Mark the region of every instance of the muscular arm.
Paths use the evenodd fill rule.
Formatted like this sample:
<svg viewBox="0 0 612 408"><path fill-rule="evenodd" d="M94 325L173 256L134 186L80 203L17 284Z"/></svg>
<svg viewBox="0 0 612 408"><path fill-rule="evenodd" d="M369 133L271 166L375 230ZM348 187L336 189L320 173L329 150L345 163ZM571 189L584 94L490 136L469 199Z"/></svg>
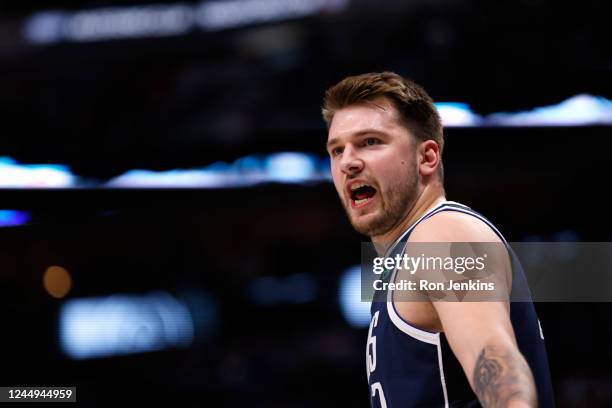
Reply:
<svg viewBox="0 0 612 408"><path fill-rule="evenodd" d="M527 363L518 348L506 306L501 302L434 302L434 307L439 317L443 330L451 348L460 363L473 390L484 407L537 407L537 394L534 379Z"/></svg>
<svg viewBox="0 0 612 408"><path fill-rule="evenodd" d="M461 365L473 390L484 407L537 407L537 394L534 379L526 360L519 351L511 322L508 301L432 301L436 323L434 325L444 332L451 348ZM489 227L471 217L455 213L441 213L420 224L412 234L411 241L422 242L501 242ZM503 283L501 278L497 283Z"/></svg>
<svg viewBox="0 0 612 408"><path fill-rule="evenodd" d="M484 407L532 407L537 406L536 390L531 372L525 360L516 347L508 347L493 345L488 345L483 348L475 364L472 381L473 389Z"/></svg>

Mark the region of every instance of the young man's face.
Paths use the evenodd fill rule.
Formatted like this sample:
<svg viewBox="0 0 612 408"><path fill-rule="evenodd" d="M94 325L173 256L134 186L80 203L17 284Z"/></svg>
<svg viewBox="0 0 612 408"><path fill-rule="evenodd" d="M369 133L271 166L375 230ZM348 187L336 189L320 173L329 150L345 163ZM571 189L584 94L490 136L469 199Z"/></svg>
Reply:
<svg viewBox="0 0 612 408"><path fill-rule="evenodd" d="M391 102L383 97L370 102L349 106L335 112L328 134L328 152L331 158L331 168L334 184L354 228L360 233L373 237L385 234L403 220L416 200L418 189L418 172L415 140L407 128L400 123L398 112Z"/></svg>

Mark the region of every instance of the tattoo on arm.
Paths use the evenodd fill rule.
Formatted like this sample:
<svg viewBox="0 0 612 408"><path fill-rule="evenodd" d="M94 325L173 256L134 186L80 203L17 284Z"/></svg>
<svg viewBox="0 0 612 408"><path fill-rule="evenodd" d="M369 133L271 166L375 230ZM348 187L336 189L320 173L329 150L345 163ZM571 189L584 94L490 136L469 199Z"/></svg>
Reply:
<svg viewBox="0 0 612 408"><path fill-rule="evenodd" d="M475 367L473 377L474 390L483 406L487 408L492 407L506 407L512 402L521 402L531 407L537 407L536 391L533 377L529 367L524 358L517 349L511 349L499 346L486 346L479 355Z"/></svg>

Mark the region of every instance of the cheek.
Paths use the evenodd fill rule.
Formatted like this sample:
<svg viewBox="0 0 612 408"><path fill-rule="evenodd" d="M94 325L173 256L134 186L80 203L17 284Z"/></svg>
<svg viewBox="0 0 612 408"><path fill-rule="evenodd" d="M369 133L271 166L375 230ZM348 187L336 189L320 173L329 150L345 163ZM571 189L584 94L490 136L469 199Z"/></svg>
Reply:
<svg viewBox="0 0 612 408"><path fill-rule="evenodd" d="M413 172L410 168L410 160L404 160L396 158L394 160L390 160L382 166L380 168L379 174L380 176L378 181L382 184L384 189L396 189L400 186L405 185Z"/></svg>

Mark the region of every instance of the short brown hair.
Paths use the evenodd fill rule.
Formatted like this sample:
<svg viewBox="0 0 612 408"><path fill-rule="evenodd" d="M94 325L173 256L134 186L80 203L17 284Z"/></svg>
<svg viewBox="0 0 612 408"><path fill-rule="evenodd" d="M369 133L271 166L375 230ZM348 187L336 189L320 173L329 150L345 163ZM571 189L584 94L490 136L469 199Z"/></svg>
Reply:
<svg viewBox="0 0 612 408"><path fill-rule="evenodd" d="M388 98L394 105L400 114L401 121L414 135L418 141L432 140L437 143L442 154L444 142L441 120L431 98L423 88L411 80L391 72L383 72L379 73L369 73L348 77L326 90L322 111L323 118L329 128L336 111L348 106L373 100L380 97Z"/></svg>

